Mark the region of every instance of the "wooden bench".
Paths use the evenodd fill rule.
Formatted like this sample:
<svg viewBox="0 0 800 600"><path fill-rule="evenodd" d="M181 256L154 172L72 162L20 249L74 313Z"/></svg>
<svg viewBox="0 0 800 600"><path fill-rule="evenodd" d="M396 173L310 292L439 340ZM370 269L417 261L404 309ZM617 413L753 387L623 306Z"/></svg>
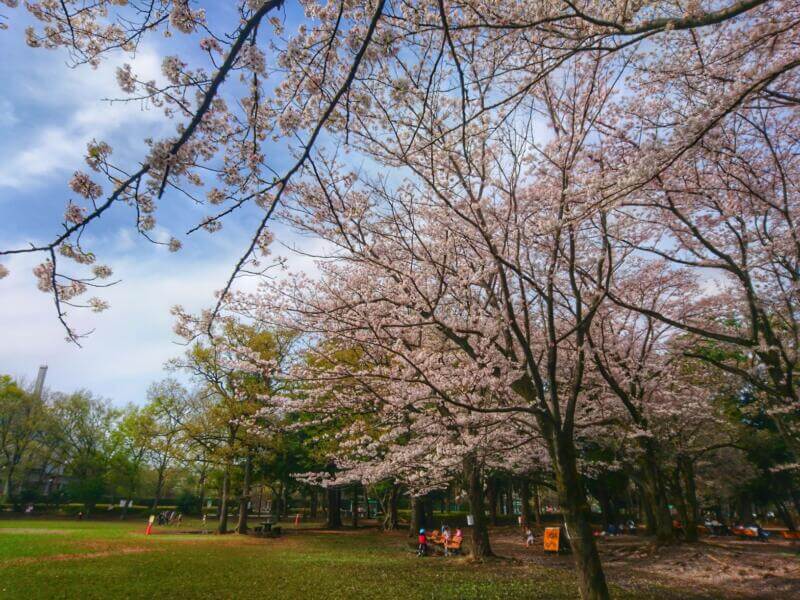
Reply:
<svg viewBox="0 0 800 600"><path fill-rule="evenodd" d="M757 538L758 536L757 532L749 528L738 527L734 527L731 531L735 535L739 537Z"/></svg>
<svg viewBox="0 0 800 600"><path fill-rule="evenodd" d="M445 545L445 547L449 553L460 554L463 538L459 537L454 537L450 542Z"/></svg>

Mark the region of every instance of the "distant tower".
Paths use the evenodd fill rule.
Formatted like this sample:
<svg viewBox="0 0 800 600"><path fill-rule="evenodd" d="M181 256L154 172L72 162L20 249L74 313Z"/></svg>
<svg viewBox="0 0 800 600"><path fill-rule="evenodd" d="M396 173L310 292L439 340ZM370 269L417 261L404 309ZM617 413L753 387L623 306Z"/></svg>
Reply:
<svg viewBox="0 0 800 600"><path fill-rule="evenodd" d="M39 367L39 369L34 390L34 394L36 397L41 399L42 396L44 383L46 375L48 369L47 365L43 365Z"/></svg>

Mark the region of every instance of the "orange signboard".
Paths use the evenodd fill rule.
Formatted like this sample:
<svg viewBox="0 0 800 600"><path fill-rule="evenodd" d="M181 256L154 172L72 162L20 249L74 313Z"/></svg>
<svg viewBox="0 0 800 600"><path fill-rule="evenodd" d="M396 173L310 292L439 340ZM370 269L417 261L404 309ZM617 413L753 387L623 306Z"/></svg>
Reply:
<svg viewBox="0 0 800 600"><path fill-rule="evenodd" d="M558 552L560 547L560 527L548 527L544 529L544 550L547 551Z"/></svg>

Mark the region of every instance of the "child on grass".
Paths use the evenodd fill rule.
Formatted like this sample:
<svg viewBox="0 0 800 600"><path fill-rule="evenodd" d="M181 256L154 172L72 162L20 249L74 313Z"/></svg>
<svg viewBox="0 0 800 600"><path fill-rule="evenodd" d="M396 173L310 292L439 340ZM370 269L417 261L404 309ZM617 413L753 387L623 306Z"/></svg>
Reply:
<svg viewBox="0 0 800 600"><path fill-rule="evenodd" d="M420 529L418 539L418 549L417 556L425 556L427 553L427 540L424 529Z"/></svg>
<svg viewBox="0 0 800 600"><path fill-rule="evenodd" d="M526 527L525 534L526 538L525 541L525 546L526 548L531 547L534 543L534 536L532 531L530 527Z"/></svg>

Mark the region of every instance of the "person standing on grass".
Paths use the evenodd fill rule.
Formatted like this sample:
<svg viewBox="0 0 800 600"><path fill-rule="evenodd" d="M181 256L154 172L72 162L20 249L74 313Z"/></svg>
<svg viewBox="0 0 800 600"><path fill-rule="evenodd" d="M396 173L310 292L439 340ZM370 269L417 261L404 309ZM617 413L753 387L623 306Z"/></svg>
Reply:
<svg viewBox="0 0 800 600"><path fill-rule="evenodd" d="M531 547L534 543L534 536L532 531L530 527L526 527L525 534L526 538L525 541L525 547L527 548Z"/></svg>
<svg viewBox="0 0 800 600"><path fill-rule="evenodd" d="M424 529L420 529L418 539L418 549L417 556L426 556L427 552L427 540Z"/></svg>

